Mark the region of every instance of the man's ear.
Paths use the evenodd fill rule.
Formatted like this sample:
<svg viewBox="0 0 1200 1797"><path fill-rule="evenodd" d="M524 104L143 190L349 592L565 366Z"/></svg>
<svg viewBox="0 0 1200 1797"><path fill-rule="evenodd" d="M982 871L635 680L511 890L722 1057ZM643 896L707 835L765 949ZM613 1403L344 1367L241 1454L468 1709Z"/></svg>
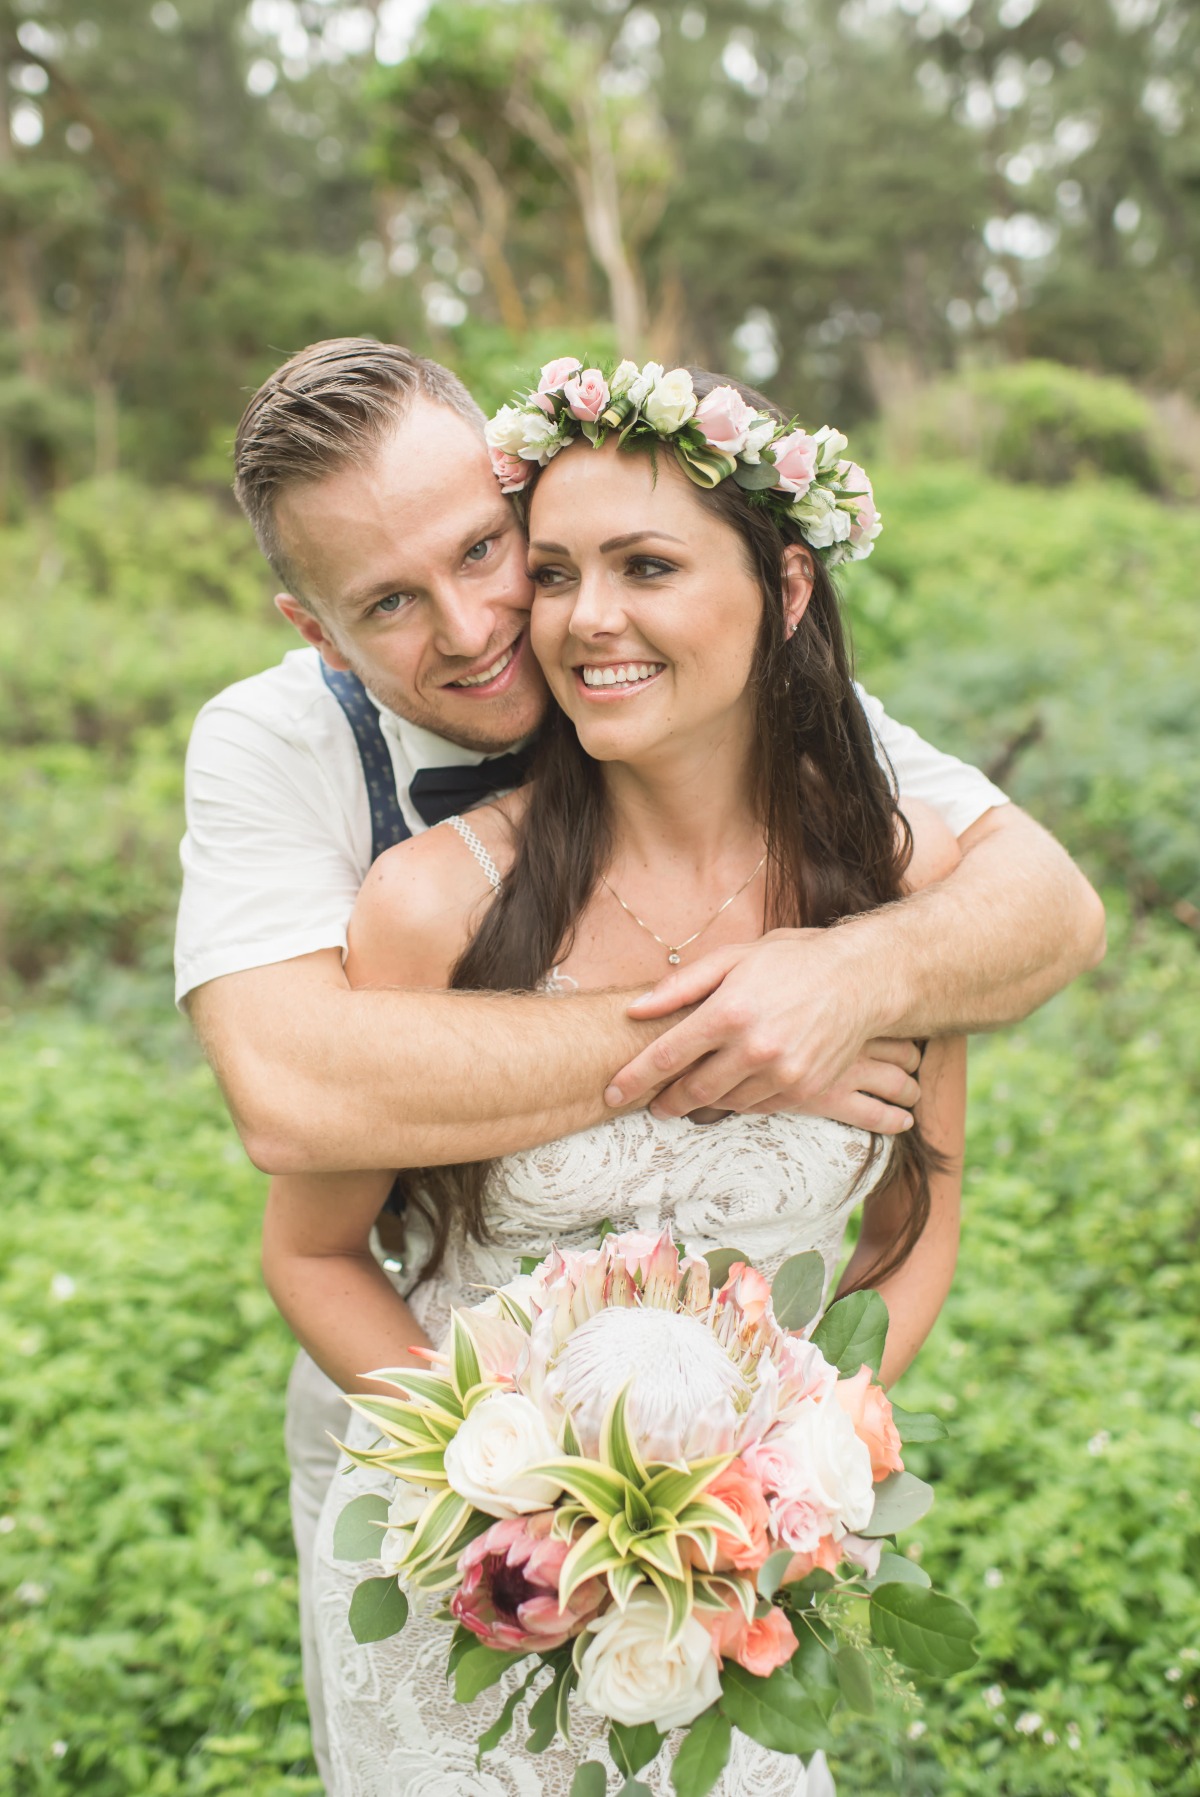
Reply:
<svg viewBox="0 0 1200 1797"><path fill-rule="evenodd" d="M812 595L814 575L812 553L804 544L790 544L785 547L783 568L786 635L790 637L795 631L804 615Z"/></svg>
<svg viewBox="0 0 1200 1797"><path fill-rule="evenodd" d="M309 644L318 650L329 667L335 671L349 671L349 664L339 653L325 631L320 619L293 596L287 593L277 593L274 599L275 606Z"/></svg>

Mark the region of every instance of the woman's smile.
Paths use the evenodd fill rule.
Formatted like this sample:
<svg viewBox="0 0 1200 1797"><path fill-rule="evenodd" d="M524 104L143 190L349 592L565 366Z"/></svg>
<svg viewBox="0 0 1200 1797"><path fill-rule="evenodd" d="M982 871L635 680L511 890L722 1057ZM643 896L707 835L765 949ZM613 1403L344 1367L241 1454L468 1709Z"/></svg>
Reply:
<svg viewBox="0 0 1200 1797"><path fill-rule="evenodd" d="M588 702L607 702L632 697L657 681L667 666L662 661L628 660L616 662L578 664L574 669L576 689Z"/></svg>

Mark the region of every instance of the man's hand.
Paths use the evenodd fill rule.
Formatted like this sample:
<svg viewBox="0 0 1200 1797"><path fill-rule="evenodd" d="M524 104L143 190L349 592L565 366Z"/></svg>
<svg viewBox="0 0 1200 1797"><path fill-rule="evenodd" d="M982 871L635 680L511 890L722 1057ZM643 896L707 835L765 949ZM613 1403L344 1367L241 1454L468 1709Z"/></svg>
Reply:
<svg viewBox="0 0 1200 1797"><path fill-rule="evenodd" d="M643 1104L668 1081L649 1108L663 1118L711 1108L744 1112L789 1109L823 1116L876 1133L897 1134L909 1128L920 1091L914 1077L921 1054L912 1040L868 1039L871 1017L881 1008L864 990L860 969L852 977L838 930L776 930L753 944L723 948L670 975L630 1007L630 1015L641 1020L661 1018L689 1006L698 1007L618 1072L604 1096L613 1107Z"/></svg>

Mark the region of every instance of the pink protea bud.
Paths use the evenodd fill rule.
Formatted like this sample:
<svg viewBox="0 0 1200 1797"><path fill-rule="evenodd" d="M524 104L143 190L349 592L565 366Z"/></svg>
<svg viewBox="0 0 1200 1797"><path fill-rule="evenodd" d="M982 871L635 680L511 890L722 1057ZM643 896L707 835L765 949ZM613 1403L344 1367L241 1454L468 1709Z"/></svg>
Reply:
<svg viewBox="0 0 1200 1797"><path fill-rule="evenodd" d="M602 1579L590 1579L577 1588L565 1606L559 1606L558 1590L561 1568L569 1550L569 1543L549 1537L554 1512L547 1510L496 1522L465 1549L458 1562L462 1583L449 1602L452 1615L489 1646L506 1651L552 1651L581 1631L606 1601L607 1589Z"/></svg>

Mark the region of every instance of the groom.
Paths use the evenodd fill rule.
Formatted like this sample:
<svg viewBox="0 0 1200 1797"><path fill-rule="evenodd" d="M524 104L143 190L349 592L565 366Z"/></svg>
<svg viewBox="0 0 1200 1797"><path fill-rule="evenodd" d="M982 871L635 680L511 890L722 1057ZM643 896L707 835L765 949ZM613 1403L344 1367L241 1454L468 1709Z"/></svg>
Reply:
<svg viewBox="0 0 1200 1797"><path fill-rule="evenodd" d="M913 1038L993 1027L1023 1016L1100 956L1104 929L1098 900L1061 849L976 771L935 751L863 697L903 796L933 804L959 839L962 863L937 887L828 931L778 931L745 948L720 950L674 972L650 995L582 994L548 1005L537 996L348 989L341 967L347 924L359 884L382 849L521 780L518 750L536 728L547 698L527 641L531 597L521 525L492 475L478 409L453 374L396 346L350 338L313 346L287 361L250 401L237 435L236 493L285 592L275 602L310 646L211 700L198 717L188 755L184 884L177 938L178 987L252 1159L267 1171L310 1172L419 1165L499 1155L592 1125L617 1105L648 1103L670 1116L701 1108L803 1108L873 1131L903 1128L917 1095ZM316 1515L333 1466L324 1430L341 1428L342 1407L330 1385L301 1354L289 1388L288 1440L303 1591ZM324 1752L318 1684L307 1652L306 1675L319 1766Z"/></svg>

